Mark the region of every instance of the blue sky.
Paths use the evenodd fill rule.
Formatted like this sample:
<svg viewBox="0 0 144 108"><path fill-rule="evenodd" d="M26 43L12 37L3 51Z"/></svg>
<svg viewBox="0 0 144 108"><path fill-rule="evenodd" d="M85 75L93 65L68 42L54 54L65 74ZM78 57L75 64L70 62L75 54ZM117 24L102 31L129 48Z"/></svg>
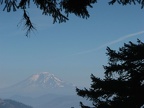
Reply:
<svg viewBox="0 0 144 108"><path fill-rule="evenodd" d="M117 4L110 6L105 2L99 2L95 4L93 9L89 9L91 15L89 19L82 19L73 15L70 15L69 19L66 23L58 24L59 23L53 24L51 17L47 16L42 16L39 10L34 8L29 9L29 13L31 18L38 30L31 34L30 38L25 37L25 31L23 31L23 27L18 27L17 25L20 21L22 17L21 11L8 13L1 11L1 17L0 24L1 22L0 37L0 88L8 86L16 83L24 79L33 74L41 72L49 72L54 74L62 79L66 81L71 82L79 86L89 86L91 82L90 77L91 72L98 77L103 77L103 73L104 71L102 65L105 65L107 63L106 50L106 45L113 49L117 49L122 46L124 42L133 41L131 42L136 42L137 37L143 41L144 41L144 9L141 9L139 5L122 6Z"/></svg>

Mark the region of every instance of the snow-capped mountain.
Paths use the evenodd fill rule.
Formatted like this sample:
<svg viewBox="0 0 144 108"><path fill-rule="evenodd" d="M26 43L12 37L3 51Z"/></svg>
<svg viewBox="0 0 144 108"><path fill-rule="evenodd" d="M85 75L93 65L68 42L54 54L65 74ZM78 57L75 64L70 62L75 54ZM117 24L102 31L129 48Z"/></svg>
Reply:
<svg viewBox="0 0 144 108"><path fill-rule="evenodd" d="M21 102L27 105L33 106L33 108L62 108L79 107L79 102L85 100L82 98L77 96L75 91L75 87L73 84L66 82L55 76L55 75L48 72L42 72L40 73L34 74L22 81L16 84L6 88L2 89L0 89L0 98L8 98L16 101ZM2 101L3 100L0 100L0 104Z"/></svg>
<svg viewBox="0 0 144 108"><path fill-rule="evenodd" d="M2 91L3 93L8 94L10 93L17 94L34 95L40 95L50 93L64 93L62 94L69 93L71 91L75 91L75 86L73 84L69 83L66 82L55 76L55 75L48 72L42 72L40 73L34 74L22 81L16 84L2 90L0 90L0 92Z"/></svg>
<svg viewBox="0 0 144 108"><path fill-rule="evenodd" d="M17 88L21 87L19 88L23 87L26 88L24 87L31 88L48 88L46 89L51 88L60 88L70 86L74 86L71 84L69 84L60 79L53 74L52 74L48 72L44 72L36 74L35 74L29 77L25 80L20 82L20 83L15 84L17 85L13 85L13 87L17 87Z"/></svg>

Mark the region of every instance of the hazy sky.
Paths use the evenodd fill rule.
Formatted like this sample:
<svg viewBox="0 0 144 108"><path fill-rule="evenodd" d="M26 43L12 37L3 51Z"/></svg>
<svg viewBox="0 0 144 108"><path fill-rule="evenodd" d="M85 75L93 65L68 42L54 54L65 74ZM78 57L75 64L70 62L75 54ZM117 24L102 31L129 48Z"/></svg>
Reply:
<svg viewBox="0 0 144 108"><path fill-rule="evenodd" d="M22 13L18 11L9 13L1 11L1 18L0 22L1 26L0 33L0 88L8 86L16 83L28 77L33 74L41 72L49 72L54 74L60 78L66 81L71 82L77 85L86 86L90 85L90 74L92 73L98 77L102 77L104 71L102 65L105 65L107 63L106 50L106 45L113 49L117 49L122 46L124 42L133 41L131 42L136 42L137 37L143 41L144 41L144 9L141 9L139 5L123 6L118 5L110 6L105 2L99 2L95 4L93 9L89 9L91 17L87 20L76 17L74 15L70 15L69 19L70 19L67 23L57 24L59 23L53 24L51 17L47 16L42 16L39 10L35 9L36 8L29 9L29 14L34 23L38 30L31 34L30 38L25 37L25 31L23 31L23 27L18 27L17 25L20 21L22 17Z"/></svg>

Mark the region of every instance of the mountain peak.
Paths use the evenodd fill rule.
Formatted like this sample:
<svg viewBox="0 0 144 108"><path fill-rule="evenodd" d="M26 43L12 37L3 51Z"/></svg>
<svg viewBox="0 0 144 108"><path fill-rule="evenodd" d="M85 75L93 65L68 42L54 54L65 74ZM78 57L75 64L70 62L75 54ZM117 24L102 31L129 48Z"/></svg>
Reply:
<svg viewBox="0 0 144 108"><path fill-rule="evenodd" d="M28 80L35 81L40 80L38 79L45 80L51 78L55 77L53 76L55 75L48 72L43 72L35 74L34 74L28 78L30 79Z"/></svg>
<svg viewBox="0 0 144 108"><path fill-rule="evenodd" d="M17 88L30 89L43 89L47 90L45 89L58 88L65 88L75 86L72 84L68 84L70 83L65 82L57 77L55 75L48 72L43 72L35 74L34 74L29 77L28 78L24 80L19 83L18 83L15 85L13 86Z"/></svg>
<svg viewBox="0 0 144 108"><path fill-rule="evenodd" d="M53 76L55 75L49 72L39 72L41 73L36 73L40 75L42 75Z"/></svg>
<svg viewBox="0 0 144 108"><path fill-rule="evenodd" d="M38 73L31 76L27 79L29 83L37 85L36 84L39 86L44 87L63 87L64 85L63 86L64 83L65 82L60 79L54 76L55 75L48 72L40 72L42 73Z"/></svg>

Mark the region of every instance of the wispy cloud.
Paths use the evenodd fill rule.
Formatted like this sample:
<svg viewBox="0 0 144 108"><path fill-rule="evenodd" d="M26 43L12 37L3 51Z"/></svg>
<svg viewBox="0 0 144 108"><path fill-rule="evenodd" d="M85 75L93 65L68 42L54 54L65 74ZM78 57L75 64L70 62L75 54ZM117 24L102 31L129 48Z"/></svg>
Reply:
<svg viewBox="0 0 144 108"><path fill-rule="evenodd" d="M87 51L79 52L71 55L78 55L83 54L90 53L94 51L99 50L105 47L115 44L124 40L128 38L129 38L142 34L144 34L144 31L139 31L141 32L138 32L130 34L123 36L122 37L112 41L104 44L94 49L86 50Z"/></svg>

